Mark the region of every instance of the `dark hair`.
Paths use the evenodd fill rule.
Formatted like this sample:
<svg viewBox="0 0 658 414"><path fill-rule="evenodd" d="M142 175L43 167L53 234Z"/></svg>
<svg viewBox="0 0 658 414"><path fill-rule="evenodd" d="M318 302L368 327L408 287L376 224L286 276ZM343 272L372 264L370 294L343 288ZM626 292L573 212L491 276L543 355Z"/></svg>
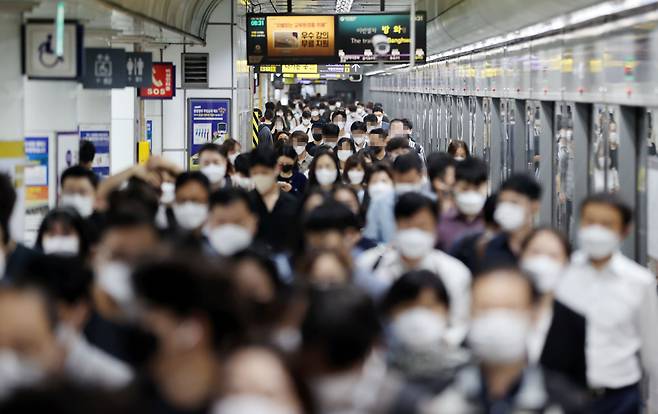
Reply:
<svg viewBox="0 0 658 414"><path fill-rule="evenodd" d="M267 110L274 111L274 110L276 107L275 103L271 101L269 101L265 103L265 109Z"/></svg>
<svg viewBox="0 0 658 414"><path fill-rule="evenodd" d="M316 129L318 128L323 130L325 125L326 125L323 121L319 121L317 122L313 122L312 125L312 129Z"/></svg>
<svg viewBox="0 0 658 414"><path fill-rule="evenodd" d="M378 120L376 116L377 115L371 114L366 115L363 119L363 122L367 124L368 123L378 123Z"/></svg>
<svg viewBox="0 0 658 414"><path fill-rule="evenodd" d="M16 283L20 284L35 286L41 289L54 299L72 305L90 299L90 293L93 277L92 273L79 258L68 257L53 255L37 255L28 262L23 272L18 275Z"/></svg>
<svg viewBox="0 0 658 414"><path fill-rule="evenodd" d="M332 230L337 230L343 232L348 229L359 229L358 217L346 206L342 203L332 199L326 201L322 204L314 209L305 216L303 228L305 232L322 232Z"/></svg>
<svg viewBox="0 0 658 414"><path fill-rule="evenodd" d="M385 139L388 135L387 131L382 128L377 128L370 131L369 134L377 135Z"/></svg>
<svg viewBox="0 0 658 414"><path fill-rule="evenodd" d="M277 158L282 156L290 158L295 162L293 167L297 167L297 162L298 156L293 146L289 145L283 145L278 149L277 154Z"/></svg>
<svg viewBox="0 0 658 414"><path fill-rule="evenodd" d="M96 189L98 185L98 178L94 172L87 169L79 165L75 165L64 170L61 175L60 181L60 185L64 185L65 180L70 177L71 178L84 178L88 179L91 185Z"/></svg>
<svg viewBox="0 0 658 414"><path fill-rule="evenodd" d="M382 112L383 114L384 110L383 112L383 107L379 105L375 105L373 108L373 113L376 112Z"/></svg>
<svg viewBox="0 0 658 414"><path fill-rule="evenodd" d="M271 121L274 119L275 115L274 111L269 109L267 109L264 113L264 119L270 121Z"/></svg>
<svg viewBox="0 0 658 414"><path fill-rule="evenodd" d="M343 174L343 180L347 183L351 184L349 179L348 172L352 169L360 165L366 174L367 169L367 165L363 156L356 154L351 155L345 162ZM365 174L364 177L365 179Z"/></svg>
<svg viewBox="0 0 658 414"><path fill-rule="evenodd" d="M395 281L383 298L380 307L382 312L388 316L395 307L418 298L422 291L426 289L431 289L439 302L445 305L448 310L450 306L450 299L449 294L444 284L438 275L428 270L416 270L405 273Z"/></svg>
<svg viewBox="0 0 658 414"><path fill-rule="evenodd" d="M416 192L411 192L403 194L399 197L395 205L394 210L395 219L398 220L404 218L410 218L425 208L431 213L434 218L437 218L439 213L437 203L436 203L428 197Z"/></svg>
<svg viewBox="0 0 658 414"><path fill-rule="evenodd" d="M128 184L125 188L118 190L118 189L111 192L108 197L108 211L123 209L129 210L134 208L147 214L153 220L157 213L159 206L159 194L154 187L137 177L133 177L128 180Z"/></svg>
<svg viewBox="0 0 658 414"><path fill-rule="evenodd" d="M256 209L248 193L244 190L240 188L222 188L212 193L209 198L209 210L217 206L226 206L235 203L243 203L252 214L256 214Z"/></svg>
<svg viewBox="0 0 658 414"><path fill-rule="evenodd" d="M251 247L247 248L233 255L232 260L234 264L243 261L250 260L256 262L261 269L264 270L273 286L279 293L285 286L282 281L276 264L266 251Z"/></svg>
<svg viewBox="0 0 658 414"><path fill-rule="evenodd" d="M189 182L196 182L204 188L207 193L210 193L210 183L208 179L204 174L199 171L189 171L181 173L176 179L175 184L176 191L180 188L185 185Z"/></svg>
<svg viewBox="0 0 658 414"><path fill-rule="evenodd" d="M79 250L78 257L82 258L86 258L89 252L90 239L89 230L85 221L76 210L68 207L60 207L49 211L42 221L40 225L35 243L35 247L42 251L42 244L44 235L47 231L51 230L55 223L61 223L66 227L74 229L77 234L79 241Z"/></svg>
<svg viewBox="0 0 658 414"><path fill-rule="evenodd" d="M307 133L303 131L299 130L295 131L293 131L290 136L291 140L294 139L298 140L302 139L306 141L304 142L308 142L309 138Z"/></svg>
<svg viewBox="0 0 658 414"><path fill-rule="evenodd" d="M391 125L392 127L392 124L397 122L401 123L404 128L404 123L402 119L398 118L395 118L393 119L389 122L390 127Z"/></svg>
<svg viewBox="0 0 658 414"><path fill-rule="evenodd" d="M342 144L346 142L348 143L353 154L356 152L356 148L354 143L352 139L347 137L343 137L338 140L336 146L336 151L337 151L341 148Z"/></svg>
<svg viewBox="0 0 658 414"><path fill-rule="evenodd" d="M486 277L489 277L494 274L504 272L516 275L519 279L524 281L528 286L530 295L531 303L536 303L541 296L541 294L536 285L533 278L526 274L520 269L517 266L506 263L498 262L487 266L483 266L481 270L475 275L474 274L472 289L478 281Z"/></svg>
<svg viewBox="0 0 658 414"><path fill-rule="evenodd" d="M498 193L493 193L488 196L483 207L482 213L485 223L491 225L498 226L498 225L494 217L497 204Z"/></svg>
<svg viewBox="0 0 658 414"><path fill-rule="evenodd" d="M10 176L4 173L0 173L0 225L3 235L3 244L7 244L10 239L10 231L9 224L16 199L16 193Z"/></svg>
<svg viewBox="0 0 658 414"><path fill-rule="evenodd" d="M315 172L318 161L321 157L325 155L330 157L334 163L337 172L336 175L336 179L334 183L340 182L341 178L339 173L340 169L339 161L335 153L331 149L320 147L316 152L314 157L309 166L309 171L308 181L309 185L308 188L312 188L318 185L318 183Z"/></svg>
<svg viewBox="0 0 658 414"><path fill-rule="evenodd" d="M406 154L398 156L395 160L393 164L393 171L400 173L405 173L414 170L422 174L423 169L423 165L421 160L417 153L411 152Z"/></svg>
<svg viewBox="0 0 658 414"><path fill-rule="evenodd" d="M249 177L250 175L249 169L251 165L250 160L251 158L250 153L243 153L236 156L234 167L236 172L240 173L244 176Z"/></svg>
<svg viewBox="0 0 658 414"><path fill-rule="evenodd" d="M303 111L301 116L303 117L301 118L311 118L312 116L310 111Z"/></svg>
<svg viewBox="0 0 658 414"><path fill-rule="evenodd" d="M602 193L597 193L587 196L582 202L580 208L580 214L582 215L586 207L591 204L604 204L617 210L622 220L623 226L627 226L633 221L633 212L626 202L623 201L620 197L615 194L600 192Z"/></svg>
<svg viewBox="0 0 658 414"><path fill-rule="evenodd" d="M351 132L357 131L361 131L366 132L367 130L367 126L365 122L360 121L356 121L351 124L350 129Z"/></svg>
<svg viewBox="0 0 658 414"><path fill-rule="evenodd" d="M569 241L562 232L549 226L542 226L533 229L531 233L524 239L521 245L521 251L525 251L528 246L532 241L537 236L542 233L549 233L558 239L562 247L567 258L571 257L572 249L571 245Z"/></svg>
<svg viewBox="0 0 658 414"><path fill-rule="evenodd" d="M434 181L436 178L443 180L446 172L449 167L453 167L455 164L453 157L446 153L442 152L435 152L428 155L426 164L427 166L427 171L430 181Z"/></svg>
<svg viewBox="0 0 658 414"><path fill-rule="evenodd" d="M328 123L323 126L322 131L322 135L325 136L331 136L331 137L340 135L339 134L340 130L338 126L334 124Z"/></svg>
<svg viewBox="0 0 658 414"><path fill-rule="evenodd" d="M334 111L331 116L331 120L333 121L336 116L341 115L345 120L347 117L346 113L343 111Z"/></svg>
<svg viewBox="0 0 658 414"><path fill-rule="evenodd" d="M314 285L310 275L317 261L327 255L333 256L341 265L347 274L348 283L352 278L352 264L350 258L343 253L335 249L312 249L301 257L295 265L297 274L301 276L301 278L312 285ZM325 287L325 285L321 285L321 287Z"/></svg>
<svg viewBox="0 0 658 414"><path fill-rule="evenodd" d="M250 156L250 169L259 166L264 166L268 168L275 168L277 163L277 156L273 149L266 147L260 147L251 151Z"/></svg>
<svg viewBox="0 0 658 414"><path fill-rule="evenodd" d="M152 230L155 234L156 230L153 218L145 208L141 207L136 208L132 206L121 206L108 210L104 224L103 231L105 234L114 229L122 229L140 227L147 227Z"/></svg>
<svg viewBox="0 0 658 414"><path fill-rule="evenodd" d="M91 141L87 140L81 140L79 148L79 157L80 163L86 163L93 162L96 153L96 149L94 145Z"/></svg>
<svg viewBox="0 0 658 414"><path fill-rule="evenodd" d="M207 151L214 152L220 155L224 158L228 158L226 156L226 151L219 145L215 143L207 143L203 145L202 145L198 152L199 157L200 157L202 153Z"/></svg>
<svg viewBox="0 0 658 414"><path fill-rule="evenodd" d="M150 305L167 310L180 317L203 317L212 325L213 342L216 348L221 349L234 343L244 330L238 304L236 300L237 296L233 285L218 263L211 262L200 257L174 256L155 260L139 265L133 275L133 282L137 295Z"/></svg>
<svg viewBox="0 0 658 414"><path fill-rule="evenodd" d="M478 158L473 157L469 157L462 161L455 163L455 181L466 181L468 184L479 185L487 181L488 175L488 167L486 162Z"/></svg>
<svg viewBox="0 0 658 414"><path fill-rule="evenodd" d="M404 118L400 121L403 123L403 127L410 130L413 129L413 125L411 121L409 119L405 118Z"/></svg>
<svg viewBox="0 0 658 414"><path fill-rule="evenodd" d="M227 154L231 151L235 150L236 148L239 144L239 142L234 139L230 138L227 138L221 145L222 152L223 154ZM201 152L200 150L199 153Z"/></svg>
<svg viewBox="0 0 658 414"><path fill-rule="evenodd" d="M470 157L470 152L466 143L462 140L451 140L448 146L447 150L450 155L455 156L457 150L461 148L464 149L465 153L466 153L466 157Z"/></svg>
<svg viewBox="0 0 658 414"><path fill-rule="evenodd" d="M406 137L397 137L393 138L386 144L385 149L386 152L389 153L396 150L401 149L407 149L411 150L411 147L409 145L409 139Z"/></svg>
<svg viewBox="0 0 658 414"><path fill-rule="evenodd" d="M303 351L320 351L323 360L330 368L343 369L351 367L366 358L380 332L380 325L374 305L369 296L355 287L349 285L332 287L319 290L312 290L309 298L310 302L301 329L303 341Z"/></svg>
<svg viewBox="0 0 658 414"><path fill-rule="evenodd" d="M366 169L366 173L364 181L368 185L370 180L373 175L379 172L385 172L393 182L393 174L392 169L389 163L385 162L379 162L371 165Z"/></svg>
<svg viewBox="0 0 658 414"><path fill-rule="evenodd" d="M542 190L541 186L534 177L526 173L516 173L507 178L501 185L499 189L499 194L504 191L511 191L525 196L533 201L539 200L541 196Z"/></svg>

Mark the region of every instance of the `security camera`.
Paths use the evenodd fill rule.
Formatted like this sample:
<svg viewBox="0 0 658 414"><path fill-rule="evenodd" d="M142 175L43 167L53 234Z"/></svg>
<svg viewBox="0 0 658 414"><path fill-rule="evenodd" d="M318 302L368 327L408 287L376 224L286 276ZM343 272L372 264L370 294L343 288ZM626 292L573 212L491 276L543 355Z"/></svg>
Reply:
<svg viewBox="0 0 658 414"><path fill-rule="evenodd" d="M381 56L387 55L390 51L391 48L386 35L378 34L372 37L372 44L376 55Z"/></svg>

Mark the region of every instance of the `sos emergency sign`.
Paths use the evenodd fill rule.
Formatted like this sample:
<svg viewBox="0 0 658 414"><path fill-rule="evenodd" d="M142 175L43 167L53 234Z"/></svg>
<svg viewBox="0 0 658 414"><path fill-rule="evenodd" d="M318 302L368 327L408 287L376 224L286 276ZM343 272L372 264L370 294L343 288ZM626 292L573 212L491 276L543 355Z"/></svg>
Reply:
<svg viewBox="0 0 658 414"><path fill-rule="evenodd" d="M148 87L138 88L138 96L144 99L172 99L176 93L175 81L176 77L174 64L169 62L153 62L152 67L152 85Z"/></svg>

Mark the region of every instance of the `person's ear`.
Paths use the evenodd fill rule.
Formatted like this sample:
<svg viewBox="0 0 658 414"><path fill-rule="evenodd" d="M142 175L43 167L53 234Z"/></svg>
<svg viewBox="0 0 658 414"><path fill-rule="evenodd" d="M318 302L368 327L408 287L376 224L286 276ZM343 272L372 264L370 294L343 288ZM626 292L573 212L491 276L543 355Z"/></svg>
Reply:
<svg viewBox="0 0 658 414"><path fill-rule="evenodd" d="M540 208L540 202L539 200L535 200L531 202L531 210L533 215L535 215L539 212Z"/></svg>

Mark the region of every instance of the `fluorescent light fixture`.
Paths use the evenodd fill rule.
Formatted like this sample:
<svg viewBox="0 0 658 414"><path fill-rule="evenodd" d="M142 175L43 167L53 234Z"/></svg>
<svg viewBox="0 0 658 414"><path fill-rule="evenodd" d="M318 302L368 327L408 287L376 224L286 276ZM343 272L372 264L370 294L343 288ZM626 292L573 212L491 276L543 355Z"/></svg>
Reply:
<svg viewBox="0 0 658 414"><path fill-rule="evenodd" d="M65 13L65 1L58 1L56 8L55 31L55 53L58 58L64 57L64 35Z"/></svg>
<svg viewBox="0 0 658 414"><path fill-rule="evenodd" d="M351 9L354 0L336 0L336 13L349 13Z"/></svg>

